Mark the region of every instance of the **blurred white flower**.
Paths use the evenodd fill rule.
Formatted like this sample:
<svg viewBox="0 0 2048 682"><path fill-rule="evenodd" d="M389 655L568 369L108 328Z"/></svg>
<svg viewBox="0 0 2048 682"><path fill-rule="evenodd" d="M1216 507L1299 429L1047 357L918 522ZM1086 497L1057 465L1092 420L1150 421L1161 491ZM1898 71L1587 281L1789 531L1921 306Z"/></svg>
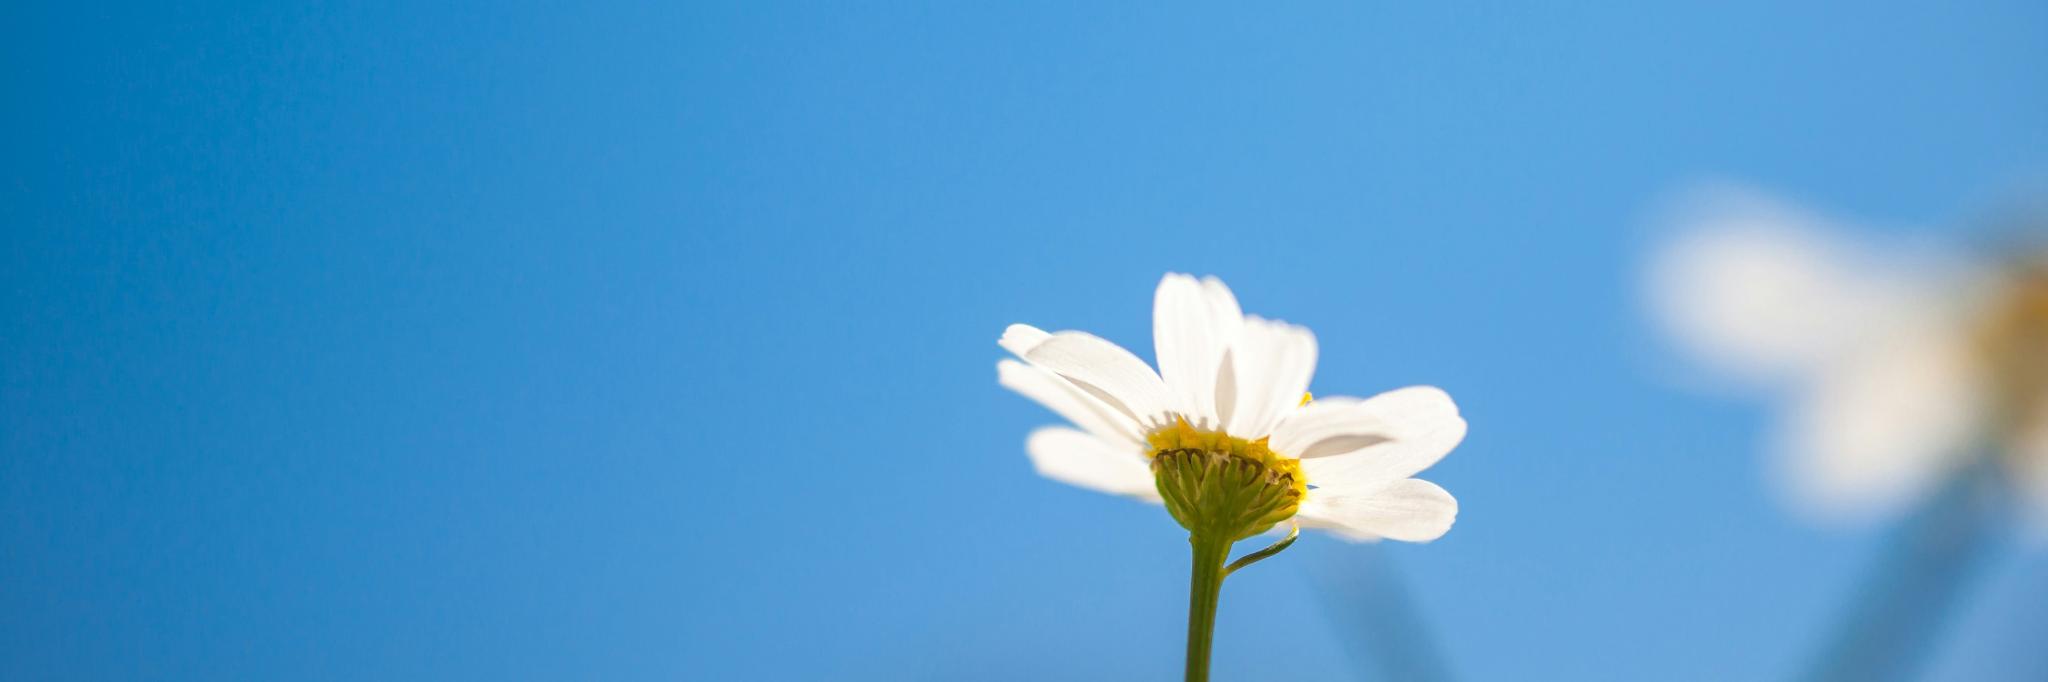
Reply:
<svg viewBox="0 0 2048 682"><path fill-rule="evenodd" d="M1245 519L1227 532L1238 535L1256 534L1292 517L1304 527L1328 529L1347 539L1433 540L1450 529L1458 503L1442 487L1410 477L1437 462L1462 440L1467 427L1448 395L1433 387L1409 387L1365 399L1333 397L1308 400L1307 391L1317 356L1316 338L1304 327L1242 314L1233 293L1220 280L1169 273L1158 286L1155 303L1155 346L1160 373L1118 345L1079 331L1046 332L1021 324L1008 327L999 344L1021 359L998 362L1000 384L1037 401L1080 428L1044 427L1028 436L1027 451L1041 475L1082 487L1164 503L1193 532L1219 494L1212 479L1200 478L1228 468L1255 479L1245 491Z"/></svg>
<svg viewBox="0 0 2048 682"><path fill-rule="evenodd" d="M1773 388L1788 401L1778 435L1782 478L1801 505L1829 517L1889 511L1921 498L1977 456L1996 456L2039 501L2048 501L2048 385L2041 366L2048 353L2048 283L2038 261L2011 266L1963 259L1924 244L1881 244L1874 238L1855 239L1828 220L1752 192L1725 189L1698 194L1669 221L1675 233L1651 262L1652 306L1681 345L1730 377Z"/></svg>

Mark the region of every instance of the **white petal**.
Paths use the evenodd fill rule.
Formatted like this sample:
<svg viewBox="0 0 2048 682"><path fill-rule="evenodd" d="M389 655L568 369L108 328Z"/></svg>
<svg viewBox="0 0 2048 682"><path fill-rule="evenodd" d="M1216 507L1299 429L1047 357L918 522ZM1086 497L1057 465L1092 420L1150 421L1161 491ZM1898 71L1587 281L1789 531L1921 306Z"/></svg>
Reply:
<svg viewBox="0 0 2048 682"><path fill-rule="evenodd" d="M1861 512L1886 509L1924 495L1969 454L1971 443L1985 412L1979 378L1970 360L1968 342L1952 333L1951 323L1930 317L1919 324L1895 327L1876 337L1872 346L1847 357L1822 372L1810 394L1798 405L1784 437L1789 456L1785 461L1794 488L1823 513Z"/></svg>
<svg viewBox="0 0 2048 682"><path fill-rule="evenodd" d="M1139 358L1115 344L1082 332L1062 331L1030 347L1024 357L1026 361L1058 374L1083 391L1149 428L1167 423L1176 410L1177 402L1155 372Z"/></svg>
<svg viewBox="0 0 2048 682"><path fill-rule="evenodd" d="M1302 466L1310 484L1336 492L1376 488L1394 480L1405 479L1432 466L1462 442L1467 428L1450 396L1435 387L1417 386L1388 392L1360 402L1340 403L1326 409L1314 409L1327 401L1318 400L1293 412L1276 430L1273 440L1276 452L1302 458Z"/></svg>
<svg viewBox="0 0 2048 682"><path fill-rule="evenodd" d="M1744 190L1701 193L1672 221L1680 234L1653 259L1650 275L1653 307L1680 343L1717 368L1747 381L1776 381L1804 376L1874 333L1875 328L1934 291L1943 256L1919 246L1893 254L1871 249L1836 234L1840 231L1826 219Z"/></svg>
<svg viewBox="0 0 2048 682"><path fill-rule="evenodd" d="M1417 479L1402 479L1370 493L1356 494L1326 494L1313 490L1302 504L1297 516L1305 527L1330 529L1340 537L1355 541L1383 538L1414 542L1426 542L1443 536L1453 524L1457 513L1457 502L1449 493L1432 483Z"/></svg>
<svg viewBox="0 0 2048 682"><path fill-rule="evenodd" d="M1048 478L1081 487L1108 493L1155 501L1159 500L1153 476L1139 451L1132 447L1120 447L1076 430L1060 427L1045 427L1033 431L1027 439L1027 451L1036 471Z"/></svg>
<svg viewBox="0 0 2048 682"><path fill-rule="evenodd" d="M1313 334L1303 327L1247 315L1238 338L1226 354L1225 371L1235 375L1234 386L1218 391L1219 399L1234 398L1234 407L1219 406L1219 411L1228 423L1227 431L1232 435L1249 439L1267 436L1279 418L1298 405L1308 388L1316 364L1317 348Z"/></svg>
<svg viewBox="0 0 2048 682"><path fill-rule="evenodd" d="M1020 324L1012 324L1007 327L998 343L1002 347L1020 358L1024 357L1030 350L1051 337L1050 334L1030 325Z"/></svg>
<svg viewBox="0 0 2048 682"><path fill-rule="evenodd" d="M1053 373L1015 360L1003 360L998 363L1000 384L1037 402L1099 438L1111 443L1126 444L1135 449L1141 442L1137 424L1124 414L1088 395Z"/></svg>
<svg viewBox="0 0 2048 682"><path fill-rule="evenodd" d="M1327 446L1313 447L1328 441L1333 445L1341 445L1337 439L1350 437L1377 442L1390 438L1391 428L1362 410L1363 400L1346 396L1325 396L1289 411L1274 428L1269 445L1273 451L1289 457L1308 458L1344 452L1362 447L1364 442L1334 449Z"/></svg>
<svg viewBox="0 0 2048 682"><path fill-rule="evenodd" d="M1154 317L1155 350L1162 378L1190 413L1189 418L1204 428L1222 428L1216 405L1216 394L1223 353L1237 336L1243 317L1235 297L1221 281L1211 277L1199 281L1190 275L1170 273L1161 280L1156 293Z"/></svg>

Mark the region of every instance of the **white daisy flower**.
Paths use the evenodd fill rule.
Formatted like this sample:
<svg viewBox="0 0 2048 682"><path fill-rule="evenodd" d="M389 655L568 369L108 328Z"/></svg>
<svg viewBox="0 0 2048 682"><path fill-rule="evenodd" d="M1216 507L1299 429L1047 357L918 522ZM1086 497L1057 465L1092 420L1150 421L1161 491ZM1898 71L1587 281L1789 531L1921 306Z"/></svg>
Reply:
<svg viewBox="0 0 2048 682"><path fill-rule="evenodd" d="M1783 481L1798 505L1830 517L1887 512L1927 497L1955 472L1989 454L2007 468L2008 479L2048 509L2048 261L2041 252L2019 251L2010 263L1990 263L1947 255L1924 244L1888 246L1844 237L1831 221L1746 190L1703 192L1673 221L1679 232L1651 266L1653 306L1681 343L1731 376L1776 388L1788 402L1776 442Z"/></svg>
<svg viewBox="0 0 2048 682"><path fill-rule="evenodd" d="M1076 331L1047 332L1022 324L1009 326L998 343L1020 359L998 362L1000 383L1046 406L1077 427L1044 427L1027 438L1028 455L1040 474L1076 486L1161 503L1194 535L1211 533L1241 540L1291 520L1353 540L1433 541L1449 530L1457 512L1457 501L1439 486L1413 477L1449 453L1465 437L1466 425L1448 394L1434 387L1409 387L1366 398L1329 397L1310 399L1307 393L1317 358L1316 338L1304 327L1243 314L1230 289L1216 279L1168 273L1157 287L1154 315L1157 372L1132 353L1096 336Z"/></svg>

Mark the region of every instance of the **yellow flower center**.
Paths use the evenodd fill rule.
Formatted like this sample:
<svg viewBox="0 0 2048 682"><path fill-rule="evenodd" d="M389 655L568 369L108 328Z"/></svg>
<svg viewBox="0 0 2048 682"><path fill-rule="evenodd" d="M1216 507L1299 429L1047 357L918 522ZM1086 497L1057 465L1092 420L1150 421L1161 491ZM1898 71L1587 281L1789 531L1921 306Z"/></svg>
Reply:
<svg viewBox="0 0 2048 682"><path fill-rule="evenodd" d="M1148 457L1155 457L1163 452L1175 450L1196 450L1239 457L1264 465L1284 469L1286 473L1295 474L1300 479L1298 460L1284 457L1270 450L1267 437L1252 441L1236 437L1220 431L1208 431L1195 428L1182 418L1174 424L1154 431L1147 435Z"/></svg>
<svg viewBox="0 0 2048 682"><path fill-rule="evenodd" d="M2025 430L2048 409L2048 266L2037 266L2022 272L2012 280L2003 295L1986 316L1978 338L1978 346L1996 391L1995 397L2000 415L2008 429Z"/></svg>

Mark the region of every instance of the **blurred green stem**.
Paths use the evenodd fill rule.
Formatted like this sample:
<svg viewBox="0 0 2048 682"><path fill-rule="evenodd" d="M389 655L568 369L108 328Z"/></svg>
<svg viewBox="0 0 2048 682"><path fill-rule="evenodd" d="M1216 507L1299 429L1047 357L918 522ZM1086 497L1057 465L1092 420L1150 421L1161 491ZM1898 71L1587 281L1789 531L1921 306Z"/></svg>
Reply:
<svg viewBox="0 0 2048 682"><path fill-rule="evenodd" d="M1196 535L1190 537L1193 565L1191 578L1185 679L1189 682L1204 682L1208 681L1215 618L1225 571L1225 565L1232 542L1226 539L1212 539Z"/></svg>
<svg viewBox="0 0 2048 682"><path fill-rule="evenodd" d="M2001 485L1995 464L1985 462L1961 472L1898 529L1828 645L1803 678L1812 682L1898 682L1915 678L1934 651L1948 619L1995 542Z"/></svg>
<svg viewBox="0 0 2048 682"><path fill-rule="evenodd" d="M1404 576L1386 543L1351 545L1317 566L1318 584L1327 598L1317 600L1340 631L1340 640L1362 668L1360 679L1412 682L1451 682L1456 679L1437 640L1409 590Z"/></svg>

